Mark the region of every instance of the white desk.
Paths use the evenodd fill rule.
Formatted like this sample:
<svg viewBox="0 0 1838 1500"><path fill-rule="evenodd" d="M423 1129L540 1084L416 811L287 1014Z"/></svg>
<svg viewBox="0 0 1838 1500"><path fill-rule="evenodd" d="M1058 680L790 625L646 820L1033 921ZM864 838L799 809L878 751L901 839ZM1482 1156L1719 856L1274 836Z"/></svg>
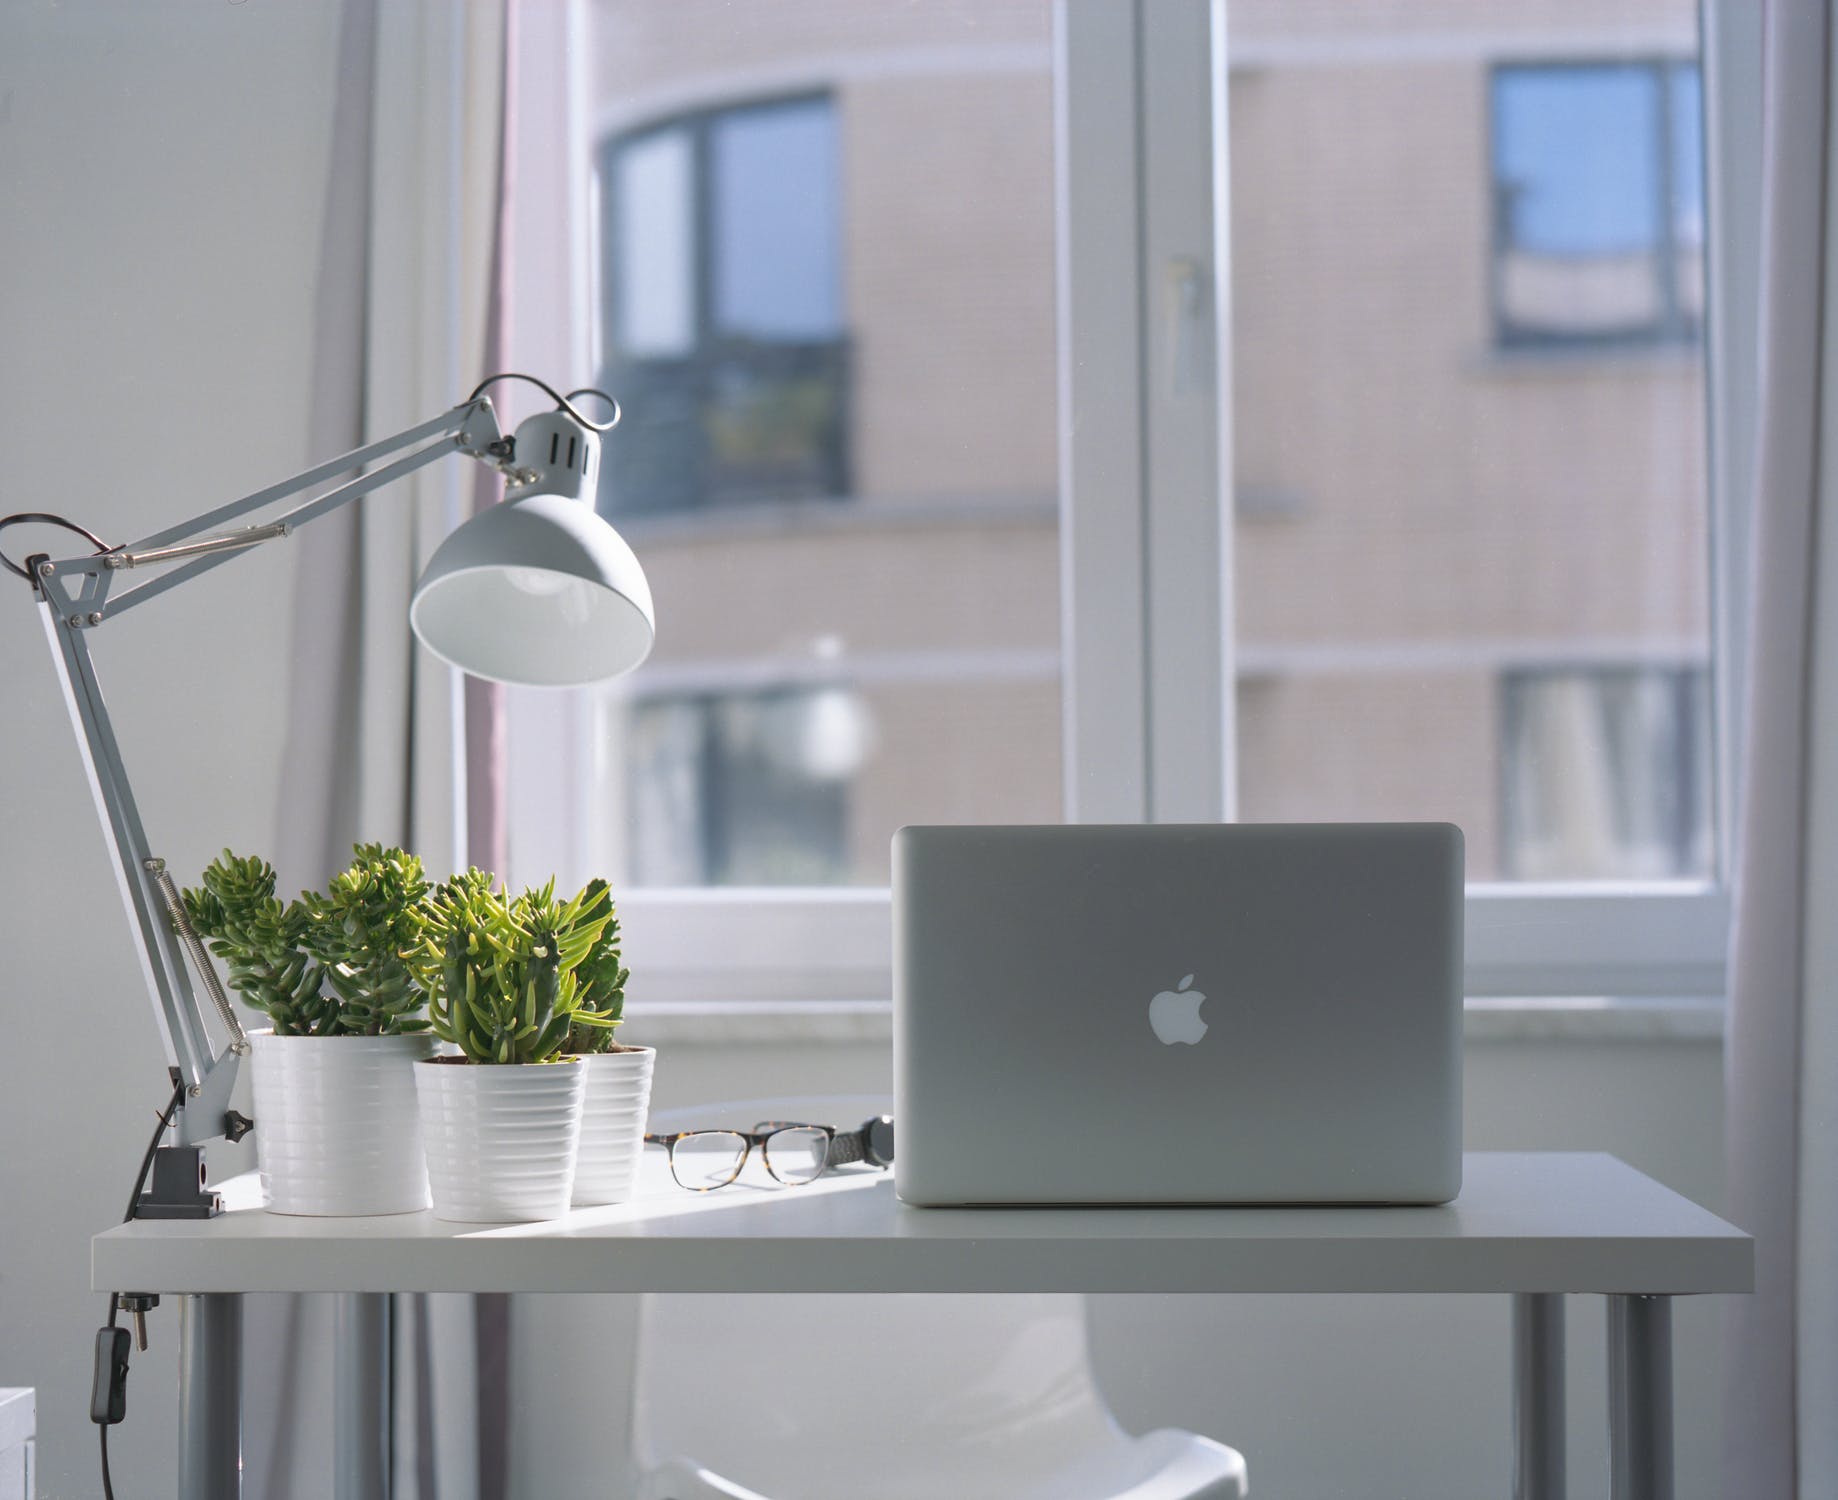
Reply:
<svg viewBox="0 0 1838 1500"><path fill-rule="evenodd" d="M1286 1293L1305 1292L1482 1292L1514 1295L1515 1495L1555 1500L1563 1494L1562 1294L1609 1295L1614 1493L1618 1500L1659 1500L1671 1493L1670 1301L1677 1294L1748 1292L1752 1284L1752 1241L1740 1231L1607 1154L1469 1153L1461 1197L1440 1208L1353 1208L920 1210L899 1204L886 1175L843 1173L799 1189L756 1190L739 1184L705 1196L676 1189L656 1159L636 1201L535 1225L467 1227L419 1215L347 1220L284 1218L254 1208L250 1178L224 1186L232 1210L213 1221L136 1221L94 1238L93 1287L182 1294L181 1495L217 1500L236 1495L238 1295L251 1291L344 1293L341 1387L362 1392L338 1437L345 1493L357 1500L383 1494L378 1433L357 1430L381 1382L381 1292L1008 1291Z"/></svg>

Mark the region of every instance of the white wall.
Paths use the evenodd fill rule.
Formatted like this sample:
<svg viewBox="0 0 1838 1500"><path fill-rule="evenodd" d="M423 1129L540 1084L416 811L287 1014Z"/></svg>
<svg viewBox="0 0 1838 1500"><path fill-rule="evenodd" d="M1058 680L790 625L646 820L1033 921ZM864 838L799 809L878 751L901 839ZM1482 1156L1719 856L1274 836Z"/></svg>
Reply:
<svg viewBox="0 0 1838 1500"><path fill-rule="evenodd" d="M339 7L324 0L0 0L0 402L7 454L0 509L61 511L118 542L303 468L307 395ZM87 1419L91 1345L106 1304L88 1289L88 1237L120 1216L156 1110L165 1102L164 1060L43 636L25 583L0 576L0 1058L0 1384L37 1386L41 1496L97 1495L96 1432ZM287 544L276 544L101 630L92 644L153 843L177 871L194 875L221 845L271 849L283 737L283 661L292 604ZM151 1316L153 1348L135 1361L126 1422L111 1438L118 1496L171 1495L176 1318L166 1305ZM0 550L65 549L54 533L13 530Z"/></svg>

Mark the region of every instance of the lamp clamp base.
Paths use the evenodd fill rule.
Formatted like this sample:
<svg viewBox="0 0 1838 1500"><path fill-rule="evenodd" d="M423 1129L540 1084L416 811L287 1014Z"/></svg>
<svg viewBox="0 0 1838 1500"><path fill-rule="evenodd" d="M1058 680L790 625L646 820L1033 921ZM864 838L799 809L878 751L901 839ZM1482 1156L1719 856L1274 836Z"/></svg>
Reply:
<svg viewBox="0 0 1838 1500"><path fill-rule="evenodd" d="M217 1216L223 1210L220 1194L206 1190L204 1149L201 1145L159 1147L155 1151L150 1184L137 1202L135 1217L149 1219L203 1219Z"/></svg>

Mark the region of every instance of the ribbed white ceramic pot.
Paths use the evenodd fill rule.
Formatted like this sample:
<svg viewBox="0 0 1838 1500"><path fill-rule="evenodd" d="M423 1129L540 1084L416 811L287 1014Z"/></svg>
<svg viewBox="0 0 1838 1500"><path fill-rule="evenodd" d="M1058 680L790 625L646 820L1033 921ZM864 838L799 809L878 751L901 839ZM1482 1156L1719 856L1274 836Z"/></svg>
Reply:
<svg viewBox="0 0 1838 1500"><path fill-rule="evenodd" d="M652 1082L655 1048L631 1047L582 1057L586 1079L581 1135L572 1200L577 1207L625 1202L632 1196L642 1149Z"/></svg>
<svg viewBox="0 0 1838 1500"><path fill-rule="evenodd" d="M438 1060L417 1063L414 1070L435 1217L466 1222L518 1222L558 1218L570 1208L587 1070L573 1057L550 1063L487 1065Z"/></svg>
<svg viewBox="0 0 1838 1500"><path fill-rule="evenodd" d="M414 1212L429 1207L430 1198L414 1078L415 1061L433 1055L438 1044L432 1034L389 1036L279 1037L263 1029L250 1034L258 1167L269 1211L291 1215L360 1216Z"/></svg>

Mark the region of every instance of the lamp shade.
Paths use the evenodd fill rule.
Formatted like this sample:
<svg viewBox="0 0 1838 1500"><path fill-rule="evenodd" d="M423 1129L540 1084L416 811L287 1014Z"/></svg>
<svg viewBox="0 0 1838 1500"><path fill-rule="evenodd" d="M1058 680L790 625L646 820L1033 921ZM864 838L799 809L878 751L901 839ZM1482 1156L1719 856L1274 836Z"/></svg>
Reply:
<svg viewBox="0 0 1838 1500"><path fill-rule="evenodd" d="M650 652L654 633L653 603L642 568L628 544L589 504L563 494L545 493L509 499L476 515L454 531L433 554L415 592L409 615L414 632L437 657L474 675L499 682L545 686L581 685L610 679L637 667Z"/></svg>

